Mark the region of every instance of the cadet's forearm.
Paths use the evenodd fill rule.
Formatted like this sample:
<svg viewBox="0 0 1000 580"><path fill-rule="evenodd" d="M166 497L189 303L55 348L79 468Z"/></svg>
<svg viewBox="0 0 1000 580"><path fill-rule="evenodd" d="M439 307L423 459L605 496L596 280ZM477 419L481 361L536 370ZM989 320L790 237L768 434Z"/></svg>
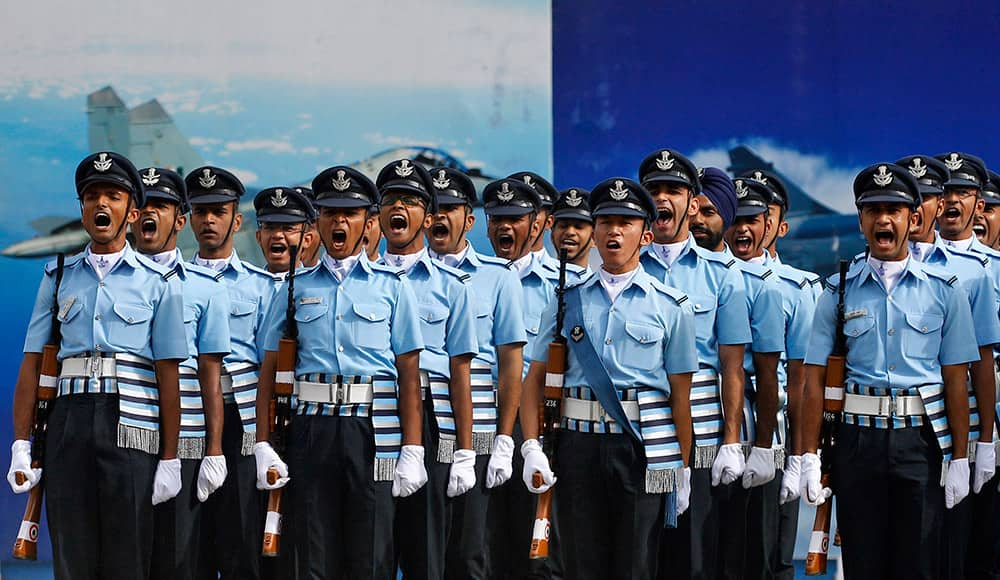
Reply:
<svg viewBox="0 0 1000 580"><path fill-rule="evenodd" d="M472 449L472 409L470 367L473 355L450 358L450 374L449 393L456 426L456 441L458 449Z"/></svg>
<svg viewBox="0 0 1000 580"><path fill-rule="evenodd" d="M684 465L687 466L693 444L693 429L690 402L690 394L692 378L692 373L672 374L668 376L671 391L670 398L671 412L676 427L678 439L681 449Z"/></svg>
<svg viewBox="0 0 1000 580"><path fill-rule="evenodd" d="M420 386L419 351L414 351L396 356L395 362L398 374L399 412L402 434L402 445L422 445L422 404L420 394Z"/></svg>
<svg viewBox="0 0 1000 580"><path fill-rule="evenodd" d="M818 448L823 418L823 408L826 374L826 366L807 364L805 366L806 379L800 415L801 423L801 444L803 453L816 453Z"/></svg>
<svg viewBox="0 0 1000 580"><path fill-rule="evenodd" d="M755 353L753 355L755 374L757 412L756 417L756 436L754 446L771 449L777 420L778 399L777 367L780 357L780 353Z"/></svg>
<svg viewBox="0 0 1000 580"><path fill-rule="evenodd" d="M947 419L951 433L954 459L959 459L967 457L968 451L969 418L970 411L966 379L967 375L967 365L942 365L942 371Z"/></svg>
<svg viewBox="0 0 1000 580"><path fill-rule="evenodd" d="M546 363L536 361L531 363L528 373L523 382L520 405L520 422L525 440L539 438L539 416L540 406L543 399L543 393L546 370Z"/></svg>
<svg viewBox="0 0 1000 580"><path fill-rule="evenodd" d="M273 395L277 356L277 351L267 351L261 364L259 376L256 403L256 442L265 442L269 440L271 428L270 405Z"/></svg>
<svg viewBox="0 0 1000 580"><path fill-rule="evenodd" d="M498 376L498 401L499 413L497 429L497 434L512 435L519 408L522 388L523 356L523 346L519 344L512 344L497 346Z"/></svg>
<svg viewBox="0 0 1000 580"><path fill-rule="evenodd" d="M224 406L221 390L221 369L222 355L208 354L198 355L198 375L205 419L206 436L205 449L205 455L222 455L223 412Z"/></svg>
<svg viewBox="0 0 1000 580"><path fill-rule="evenodd" d="M161 459L167 460L176 458L180 425L180 407L178 365L180 361L176 359L156 360L155 362L160 412L160 429L162 453Z"/></svg>
<svg viewBox="0 0 1000 580"><path fill-rule="evenodd" d="M34 414L42 357L41 353L24 353L14 391L13 409L14 439L29 439L34 421Z"/></svg>
<svg viewBox="0 0 1000 580"><path fill-rule="evenodd" d="M744 345L719 345L719 357L722 374L721 379L721 389L724 423L723 444L739 443L743 414L744 380L743 360L745 349Z"/></svg>
<svg viewBox="0 0 1000 580"><path fill-rule="evenodd" d="M977 403L980 425L980 441L992 441L994 427L995 407L996 401L993 351L991 346L983 346L979 348L980 360L971 364L970 374Z"/></svg>
<svg viewBox="0 0 1000 580"><path fill-rule="evenodd" d="M789 435L786 444L790 455L800 455L802 451L801 412L804 391L805 377L805 367L802 359L788 360L787 373L787 401L788 429Z"/></svg>

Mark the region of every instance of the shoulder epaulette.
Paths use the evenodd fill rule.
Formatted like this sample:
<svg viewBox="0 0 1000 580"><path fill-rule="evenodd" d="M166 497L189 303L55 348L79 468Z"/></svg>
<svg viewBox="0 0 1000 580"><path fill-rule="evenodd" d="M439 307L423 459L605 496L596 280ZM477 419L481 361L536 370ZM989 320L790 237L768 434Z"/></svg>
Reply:
<svg viewBox="0 0 1000 580"><path fill-rule="evenodd" d="M690 300L687 294L658 280L654 279L651 282L651 286L657 291L673 300L678 306Z"/></svg>
<svg viewBox="0 0 1000 580"><path fill-rule="evenodd" d="M481 262L499 266L508 267L511 263L509 260L481 254L478 254L477 257Z"/></svg>
<svg viewBox="0 0 1000 580"><path fill-rule="evenodd" d="M695 243L691 249L700 257L710 261L722 264L729 269L733 268L736 264L736 259L733 257L724 253L718 252L713 252L705 249Z"/></svg>
<svg viewBox="0 0 1000 580"><path fill-rule="evenodd" d="M219 272L209 268L193 263L180 263L179 261L178 266L184 269L184 271L205 277L219 282L223 277L223 272Z"/></svg>
<svg viewBox="0 0 1000 580"><path fill-rule="evenodd" d="M273 278L273 274L265 269L253 264L246 261L242 261L242 265L248 270L255 273L255 274L265 276L269 279Z"/></svg>
<svg viewBox="0 0 1000 580"><path fill-rule="evenodd" d="M760 275L761 279L766 279L773 275L773 270L769 269L767 269Z"/></svg>
<svg viewBox="0 0 1000 580"><path fill-rule="evenodd" d="M958 281L958 277L942 267L926 267L929 265L924 265L923 271L929 276L943 281L950 286L954 286Z"/></svg>
<svg viewBox="0 0 1000 580"><path fill-rule="evenodd" d="M438 261L434 261L435 266L441 271L454 277L464 283L468 281L470 278L469 274L457 268Z"/></svg>
<svg viewBox="0 0 1000 580"><path fill-rule="evenodd" d="M405 278L405 271L391 267L387 265L370 262L369 264L373 271L391 274L400 279Z"/></svg>
<svg viewBox="0 0 1000 580"><path fill-rule="evenodd" d="M174 267L168 268L154 261L143 254L136 252L135 257L138 262L144 266L157 273L165 280L177 274Z"/></svg>
<svg viewBox="0 0 1000 580"><path fill-rule="evenodd" d="M590 272L588 275L578 280L571 283L567 280L566 290L574 289L582 286L588 283L596 275L594 272Z"/></svg>

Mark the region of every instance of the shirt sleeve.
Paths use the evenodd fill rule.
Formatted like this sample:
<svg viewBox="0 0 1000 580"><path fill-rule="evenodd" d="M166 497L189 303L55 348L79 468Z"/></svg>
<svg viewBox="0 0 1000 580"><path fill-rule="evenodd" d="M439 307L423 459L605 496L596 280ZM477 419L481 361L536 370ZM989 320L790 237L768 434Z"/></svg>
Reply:
<svg viewBox="0 0 1000 580"><path fill-rule="evenodd" d="M539 332L535 338L529 343L528 348L529 357L530 361L546 363L548 356L548 346L554 335L558 305L557 301L553 300L548 303L541 316L539 327ZM548 336L548 340L544 339Z"/></svg>
<svg viewBox="0 0 1000 580"><path fill-rule="evenodd" d="M992 283L983 270L983 275L968 280L964 287L970 303L972 318L975 325L976 338L978 346L987 346L1000 343L1000 319L997 315L996 295Z"/></svg>
<svg viewBox="0 0 1000 580"><path fill-rule="evenodd" d="M960 288L949 287L946 297L944 322L942 327L941 344L938 359L940 365L963 364L974 361L979 360L979 352L973 336L970 336L973 324L971 311L966 293Z"/></svg>
<svg viewBox="0 0 1000 580"><path fill-rule="evenodd" d="M467 284L456 281L450 293L449 316L447 321L445 346L449 357L479 354L479 345L474 322L475 318L471 305L470 290Z"/></svg>
<svg viewBox="0 0 1000 580"><path fill-rule="evenodd" d="M285 310L277 306L280 301L272 300L269 304L263 317L262 324L258 327L257 340L257 348L260 353L265 353L269 351L277 352L279 341L284 331L285 317ZM287 292L283 284L280 290Z"/></svg>
<svg viewBox="0 0 1000 580"><path fill-rule="evenodd" d="M785 338L784 318L780 291L775 284L765 280L761 289L752 303L750 309L750 320L752 339L752 352L765 353L781 352L785 350Z"/></svg>
<svg viewBox="0 0 1000 580"><path fill-rule="evenodd" d="M184 327L184 306L183 293L180 280L176 275L165 281L165 287L156 306L151 327L151 349L154 360L161 360L174 359L183 360L188 358L187 339L186 331Z"/></svg>
<svg viewBox="0 0 1000 580"><path fill-rule="evenodd" d="M837 314L836 305L836 297L832 292L824 291L820 296L815 308L809 340L809 344L806 352L805 363L825 366L833 348Z"/></svg>
<svg viewBox="0 0 1000 580"><path fill-rule="evenodd" d="M807 285L804 289L800 289L794 293L796 302L794 303L790 318L786 325L786 356L788 360L799 360L805 358L809 340L809 332L811 327L815 306L811 287Z"/></svg>
<svg viewBox="0 0 1000 580"><path fill-rule="evenodd" d="M52 309L54 301L54 274L45 274L40 282L28 327L23 349L23 353L41 353L45 344L49 340L52 328L51 323Z"/></svg>
<svg viewBox="0 0 1000 580"><path fill-rule="evenodd" d="M732 345L747 344L751 343L751 332L747 305L747 294L742 276L737 269L727 269L719 290L715 323L718 344Z"/></svg>
<svg viewBox="0 0 1000 580"><path fill-rule="evenodd" d="M669 325L663 351L664 363L664 369L668 375L696 372L699 367L697 357L696 338L694 313L689 304L685 303L675 307L671 316L668 320Z"/></svg>
<svg viewBox="0 0 1000 580"><path fill-rule="evenodd" d="M424 342L420 330L420 321L417 300L408 279L400 278L396 298L396 303L392 313L391 328L391 345L393 353L397 356L415 351L423 350Z"/></svg>
<svg viewBox="0 0 1000 580"><path fill-rule="evenodd" d="M229 310L229 301L227 289L221 284L216 283L209 286L213 291L209 296L198 324L198 338L197 349L199 354L228 354L231 348L228 318Z"/></svg>
<svg viewBox="0 0 1000 580"><path fill-rule="evenodd" d="M494 344L498 346L509 344L522 344L527 342L527 334L524 327L523 300L523 292L514 272L504 269L497 281L498 287L497 300L494 305L493 318L493 335Z"/></svg>

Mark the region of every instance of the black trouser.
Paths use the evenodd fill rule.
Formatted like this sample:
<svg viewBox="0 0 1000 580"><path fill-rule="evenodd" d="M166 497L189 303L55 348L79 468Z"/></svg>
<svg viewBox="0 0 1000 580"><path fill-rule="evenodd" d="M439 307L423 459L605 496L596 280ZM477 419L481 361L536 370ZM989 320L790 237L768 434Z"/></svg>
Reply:
<svg viewBox="0 0 1000 580"><path fill-rule="evenodd" d="M551 575L548 560L530 560L529 555L537 497L527 489L522 480L523 464L520 447L524 440L518 419L515 423L512 435L515 447L512 464L513 468L511 479L503 485L487 492L490 497L487 517L491 575L496 580L549 579Z"/></svg>
<svg viewBox="0 0 1000 580"><path fill-rule="evenodd" d="M688 578L702 580L715 578L717 565L719 516L715 494L721 489L711 485L711 468L692 468L691 491L688 510L679 516L676 528L665 528L662 533L658 571L658 578L665 580L679 578Z"/></svg>
<svg viewBox="0 0 1000 580"><path fill-rule="evenodd" d="M157 460L156 456L140 451L119 448L117 444L118 396L102 394L78 394L57 397L49 420L44 477L47 518L52 547L54 576L58 579L140 579L149 577L153 534L152 486Z"/></svg>
<svg viewBox="0 0 1000 580"><path fill-rule="evenodd" d="M222 486L211 495L203 505L201 534L202 539L199 570L200 577L214 579L220 576L224 579L254 580L260 577L260 558L263 534L262 492L256 488L256 463L253 455L242 456L243 430L237 405L227 402L224 406L224 418L222 446L227 465L227 476Z"/></svg>
<svg viewBox="0 0 1000 580"><path fill-rule="evenodd" d="M719 558L717 577L728 579L742 579L745 572L747 532L747 511L750 492L742 487L742 479L738 478L728 485L717 486L715 494L719 516L718 554Z"/></svg>
<svg viewBox="0 0 1000 580"><path fill-rule="evenodd" d="M489 566L487 538L487 513L489 496L486 487L486 475L490 454L476 456L476 485L466 493L453 500L451 516L451 532L448 537L445 571L445 578L452 580L486 580L489 576Z"/></svg>
<svg viewBox="0 0 1000 580"><path fill-rule="evenodd" d="M969 548L971 530L973 522L973 505L976 501L977 495L972 493L970 483L970 495L951 509L945 509L943 513L943 523L941 557L941 568L939 576L942 580L964 580L966 576L965 572L966 558Z"/></svg>
<svg viewBox="0 0 1000 580"><path fill-rule="evenodd" d="M996 475L986 483L979 494L973 494L962 503L970 503L973 514L965 570L966 577L970 579L1000 579L1000 494L997 489L1000 475Z"/></svg>
<svg viewBox="0 0 1000 580"><path fill-rule="evenodd" d="M299 578L320 579L395 579L392 530L394 508L390 481L374 481L374 434L370 418L359 417L300 416L293 419L287 453L291 481L288 485L295 528L294 538Z"/></svg>
<svg viewBox="0 0 1000 580"><path fill-rule="evenodd" d="M197 482L201 459L181 459L181 473L182 487L177 497L154 507L154 535L152 569L152 579L173 580L193 579L197 577L200 543L201 502L197 498Z"/></svg>
<svg viewBox="0 0 1000 580"><path fill-rule="evenodd" d="M567 578L576 580L597 579L650 579L656 577L657 556L663 521L664 495L645 493L645 456L642 447L627 434L596 434L562 430L559 434L556 453L559 480L554 488L555 501L559 507L562 564Z"/></svg>
<svg viewBox="0 0 1000 580"><path fill-rule="evenodd" d="M777 470L773 480L763 485L748 489L747 524L744 579L772 579L776 577L780 554L778 541L780 521L779 498L783 471Z"/></svg>
<svg viewBox="0 0 1000 580"><path fill-rule="evenodd" d="M779 506L779 526L777 552L777 560L773 566L775 573L775 578L790 580L794 579L794 556L795 544L798 531L798 523L800 503L800 499L796 499Z"/></svg>
<svg viewBox="0 0 1000 580"><path fill-rule="evenodd" d="M439 434L433 410L433 401L428 397L423 403L423 422L424 463L428 474L428 482L412 495L397 500L394 525L394 535L398 561L404 578L408 580L440 579L444 576L445 556L451 519L451 500L446 494L451 463L437 462Z"/></svg>
<svg viewBox="0 0 1000 580"><path fill-rule="evenodd" d="M845 569L851 578L874 579L898 578L903 579L936 578L939 572L940 536L944 507L944 493L940 483L942 455L930 426L890 430L842 424L837 427L837 442L833 455L832 487L834 491Z"/></svg>

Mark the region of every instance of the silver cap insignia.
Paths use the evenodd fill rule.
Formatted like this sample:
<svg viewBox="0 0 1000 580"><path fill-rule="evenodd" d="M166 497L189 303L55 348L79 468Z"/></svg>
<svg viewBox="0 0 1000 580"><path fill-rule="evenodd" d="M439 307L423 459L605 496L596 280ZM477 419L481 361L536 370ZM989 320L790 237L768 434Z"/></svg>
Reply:
<svg viewBox="0 0 1000 580"><path fill-rule="evenodd" d="M893 180L893 175L889 172L886 165L880 165L878 168L878 172L873 175L873 179L876 184L880 187L885 187L890 184Z"/></svg>
<svg viewBox="0 0 1000 580"><path fill-rule="evenodd" d="M439 170L437 176L433 181L434 187L441 190L447 189L450 185L450 179L447 178L446 170Z"/></svg>
<svg viewBox="0 0 1000 580"><path fill-rule="evenodd" d="M270 199L271 203L274 207L284 207L287 203L288 199L286 195L282 189L277 189L272 195Z"/></svg>
<svg viewBox="0 0 1000 580"><path fill-rule="evenodd" d="M142 175L142 182L147 186L154 186L160 181L161 175L156 172L155 168L150 167L146 173Z"/></svg>
<svg viewBox="0 0 1000 580"><path fill-rule="evenodd" d="M564 202L571 207L577 207L583 202L583 198L579 194L578 189L570 189L565 198Z"/></svg>
<svg viewBox="0 0 1000 580"><path fill-rule="evenodd" d="M911 164L908 168L909 172L916 178L922 178L926 174L927 170L927 166L923 165L921 158L917 157L918 158L914 158Z"/></svg>
<svg viewBox="0 0 1000 580"><path fill-rule="evenodd" d="M763 184L767 185L767 179L763 174L761 171L755 171L753 175L753 179L762 183Z"/></svg>
<svg viewBox="0 0 1000 580"><path fill-rule="evenodd" d="M673 167L675 160L671 158L669 151L663 151L661 154L661 158L656 160L656 164L659 169L664 171L669 169Z"/></svg>
<svg viewBox="0 0 1000 580"><path fill-rule="evenodd" d="M736 190L737 198L741 199L746 197L749 193L749 191L742 179L734 180L734 185Z"/></svg>
<svg viewBox="0 0 1000 580"><path fill-rule="evenodd" d="M514 196L514 192L510 190L510 187L508 183L505 182L501 184L500 190L497 194L497 197L500 202L504 203L508 203L512 200Z"/></svg>
<svg viewBox="0 0 1000 580"><path fill-rule="evenodd" d="M343 170L338 170L336 176L332 181L332 185L334 189L341 192L345 191L350 188L351 184L351 179L346 177L346 172Z"/></svg>
<svg viewBox="0 0 1000 580"><path fill-rule="evenodd" d="M614 185L609 191L610 196L615 200L618 201L624 200L630 193L629 189L624 186L624 182L621 180L615 180Z"/></svg>
<svg viewBox="0 0 1000 580"><path fill-rule="evenodd" d="M207 168L202 170L202 175L199 179L199 184L202 188L209 189L215 187L217 182L217 178L211 171L211 170Z"/></svg>
<svg viewBox="0 0 1000 580"><path fill-rule="evenodd" d="M964 160L956 153L951 153L945 161L944 161L949 170L954 171L959 169L962 167Z"/></svg>
<svg viewBox="0 0 1000 580"><path fill-rule="evenodd" d="M410 165L410 161L405 159L401 160L400 164L396 166L395 171L396 174L401 177L408 177L414 172L414 167Z"/></svg>
<svg viewBox="0 0 1000 580"><path fill-rule="evenodd" d="M112 166L112 160L108 158L108 153L100 153L97 159L94 160L93 165L95 169L99 172L105 172L109 170Z"/></svg>

